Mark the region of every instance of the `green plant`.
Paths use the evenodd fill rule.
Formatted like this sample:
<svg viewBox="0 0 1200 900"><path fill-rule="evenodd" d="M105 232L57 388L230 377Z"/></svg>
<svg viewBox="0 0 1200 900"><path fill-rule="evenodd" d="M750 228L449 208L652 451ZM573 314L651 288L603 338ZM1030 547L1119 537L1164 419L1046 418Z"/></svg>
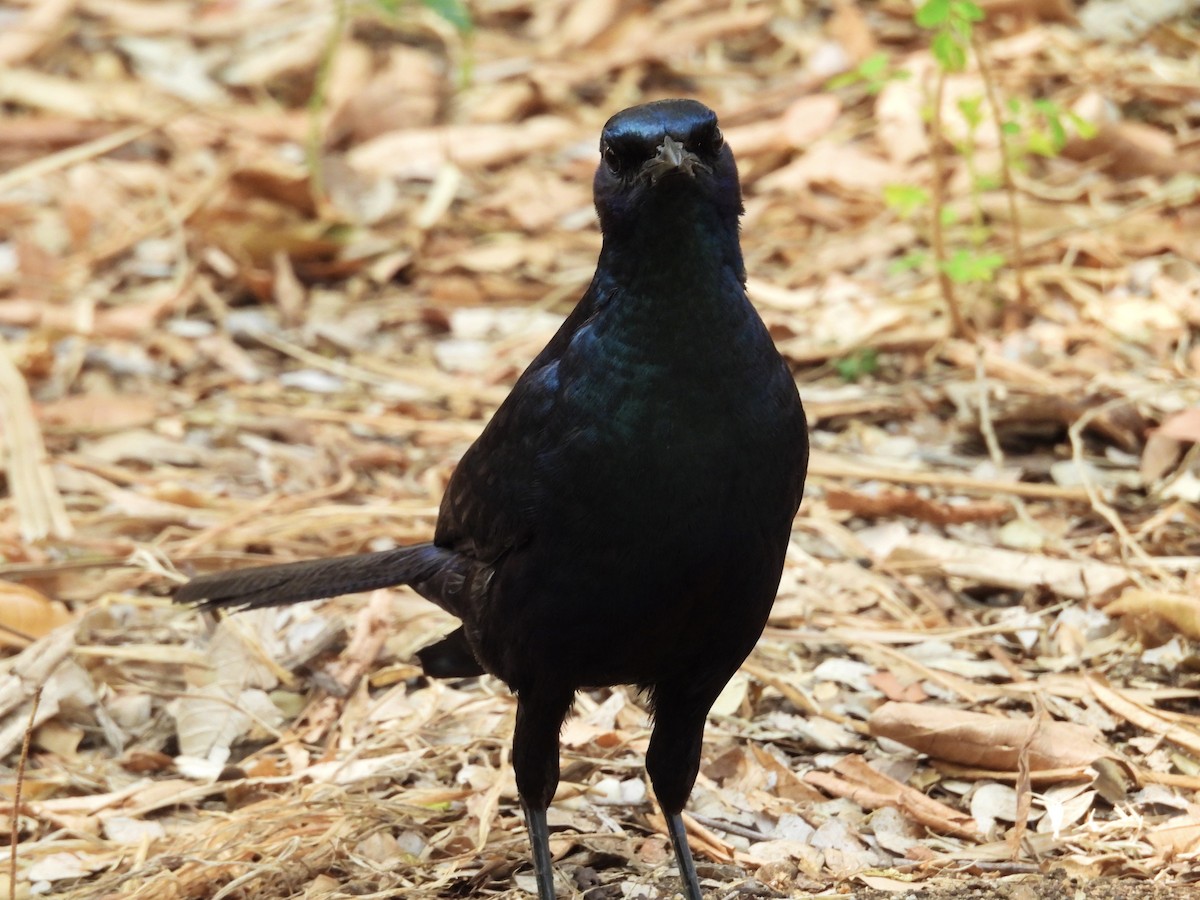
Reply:
<svg viewBox="0 0 1200 900"><path fill-rule="evenodd" d="M884 52L877 52L864 60L852 70L844 72L829 79L826 86L830 91L852 86L861 85L868 95L877 95L888 82L909 77L909 72L892 68L890 57Z"/></svg>
<svg viewBox="0 0 1200 900"><path fill-rule="evenodd" d="M1024 101L1018 98L1011 98L1006 105L1010 117L1002 124L1002 132L1014 164L1021 165L1030 154L1050 158L1060 155L1072 132L1085 139L1093 138L1097 132L1095 126L1072 111L1064 109L1050 99L1039 99Z"/></svg>
<svg viewBox="0 0 1200 900"><path fill-rule="evenodd" d="M306 157L313 194L318 203L324 202L325 195L320 158L322 143L321 126L323 113L326 107L329 81L350 16L351 0L334 0L334 18L318 63L312 91L308 99L309 127L306 148ZM465 37L472 33L474 25L464 0L420 0L421 5L429 9L454 27L459 34ZM399 15L402 7L409 4L412 0L368 0L368 5L373 6L392 19ZM469 76L470 66L469 57L464 59L459 78L465 82Z"/></svg>
<svg viewBox="0 0 1200 900"><path fill-rule="evenodd" d="M927 0L914 12L914 21L920 27L934 30L931 46L932 54L943 70L955 72L964 70L973 40L974 24L984 20L984 14L981 8L971 0Z"/></svg>
<svg viewBox="0 0 1200 900"><path fill-rule="evenodd" d="M866 376L873 375L879 370L878 357L875 348L865 347L854 351L844 357L833 362L834 369L841 378L848 382L854 382Z"/></svg>
<svg viewBox="0 0 1200 900"><path fill-rule="evenodd" d="M420 0L421 4L455 27L463 35L473 32L474 25L468 8L463 0ZM407 0L371 0L377 7L390 15L397 15Z"/></svg>
<svg viewBox="0 0 1200 900"><path fill-rule="evenodd" d="M930 199L929 191L919 186L904 184L885 185L883 192L884 203L899 216L905 219L911 218L919 211L928 206Z"/></svg>

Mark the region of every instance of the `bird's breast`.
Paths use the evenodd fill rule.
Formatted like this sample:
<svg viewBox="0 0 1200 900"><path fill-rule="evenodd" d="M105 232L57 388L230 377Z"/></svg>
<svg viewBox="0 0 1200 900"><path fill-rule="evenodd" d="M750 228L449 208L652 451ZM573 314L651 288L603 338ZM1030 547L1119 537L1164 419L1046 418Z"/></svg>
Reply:
<svg viewBox="0 0 1200 900"><path fill-rule="evenodd" d="M762 495L786 496L790 469L794 466L798 404L795 388L762 324L752 310L719 335L707 333L692 337L677 331L658 343L602 323L583 327L559 365L559 388L550 425L552 435L542 474L553 495L548 501L597 531L620 519L622 535L638 529L652 536L665 527L681 534L697 529L705 519L730 521L732 511Z"/></svg>

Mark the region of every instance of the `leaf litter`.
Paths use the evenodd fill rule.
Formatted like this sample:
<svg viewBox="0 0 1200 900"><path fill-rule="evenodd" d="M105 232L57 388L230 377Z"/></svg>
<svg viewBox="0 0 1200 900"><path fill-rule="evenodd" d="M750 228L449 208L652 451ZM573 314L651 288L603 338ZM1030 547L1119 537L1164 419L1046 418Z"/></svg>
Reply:
<svg viewBox="0 0 1200 900"><path fill-rule="evenodd" d="M743 172L750 290L800 382L813 428L813 470L774 613L759 647L714 708L688 822L706 889L716 896L1190 897L1200 845L1200 683L1197 679L1200 311L1200 31L1179 4L988 2L982 31L994 86L1015 103L1016 139L1040 138L1033 100L1091 123L1051 154L1029 153L1015 176L1023 267L959 286L976 337L955 335L928 264L934 58L906 3L667 3L474 2L467 34L425 6L159 2L16 3L1 12L0 285L6 514L0 518L0 745L17 862L0 879L14 897L206 898L519 896L533 887L508 755L514 701L490 678L440 684L421 678L414 651L450 628L449 617L400 589L211 621L169 604L168 585L215 567L380 549L429 537L447 475L512 382L586 286L599 242L589 201L595 134L611 111L649 97L693 94L718 110ZM671 895L678 884L641 764L650 732L643 698L619 688L583 694L563 733L563 780L551 812L552 848L574 890L590 899ZM976 65L946 82L945 214L979 256L1006 247L1017 224L995 179L1001 132L971 122L971 103L989 86ZM18 808L14 782L29 732Z"/></svg>

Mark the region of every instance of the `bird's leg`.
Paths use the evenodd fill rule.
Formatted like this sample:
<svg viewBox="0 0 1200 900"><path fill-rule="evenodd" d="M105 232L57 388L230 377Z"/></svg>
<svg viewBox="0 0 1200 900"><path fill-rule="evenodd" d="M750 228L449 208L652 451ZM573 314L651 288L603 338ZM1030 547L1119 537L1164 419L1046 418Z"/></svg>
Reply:
<svg viewBox="0 0 1200 900"><path fill-rule="evenodd" d="M553 868L549 844L546 808L533 808L523 802L528 835L531 846L539 900L554 900L555 896L553 884Z"/></svg>
<svg viewBox="0 0 1200 900"><path fill-rule="evenodd" d="M688 900L703 900L694 863L687 840L686 830L680 813L666 814L667 828L675 855L683 884Z"/></svg>
<svg viewBox="0 0 1200 900"><path fill-rule="evenodd" d="M658 684L653 687L651 699L654 711L654 726L646 758L647 771L664 814L687 900L703 900L681 813L693 786L699 769L704 725L708 711L724 683L715 679L708 684Z"/></svg>
<svg viewBox="0 0 1200 900"><path fill-rule="evenodd" d="M559 777L559 734L562 723L574 700L574 691L558 689L546 693L528 689L518 692L518 704L513 746L513 763L515 776L525 815L537 881L539 900L555 900L552 861L550 852L546 811L556 789Z"/></svg>

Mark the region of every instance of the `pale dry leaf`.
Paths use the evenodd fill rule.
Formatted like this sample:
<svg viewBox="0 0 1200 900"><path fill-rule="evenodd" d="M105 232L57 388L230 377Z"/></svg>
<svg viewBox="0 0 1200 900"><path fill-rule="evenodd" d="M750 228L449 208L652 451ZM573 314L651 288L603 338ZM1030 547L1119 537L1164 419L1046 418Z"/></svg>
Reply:
<svg viewBox="0 0 1200 900"><path fill-rule="evenodd" d="M228 100L224 89L214 81L209 72L210 62L190 41L182 38L148 37L125 35L117 38L117 45L132 64L135 71L139 76L165 93L179 98L190 104L213 104L222 105Z"/></svg>
<svg viewBox="0 0 1200 900"><path fill-rule="evenodd" d="M207 648L210 669L192 675L200 677L171 706L182 756L223 763L228 756L231 745L258 722L272 728L282 723L282 715L264 692L278 685L278 666L272 661L284 652L272 629L266 627L279 616L274 610L252 610L237 617L221 619Z"/></svg>
<svg viewBox="0 0 1200 900"><path fill-rule="evenodd" d="M846 145L829 141L822 141L813 145L800 158L762 178L758 185L761 190L770 191L797 192L813 185L835 186L843 189L865 193L878 197L887 185L904 181L904 170L869 153L856 145Z"/></svg>
<svg viewBox="0 0 1200 900"><path fill-rule="evenodd" d="M24 377L13 361L11 344L4 340L0 345L0 454L6 470L8 487L12 494L22 539L34 542L50 537L69 538L74 530L65 504L57 489L42 434L35 416L27 384Z"/></svg>
<svg viewBox="0 0 1200 900"><path fill-rule="evenodd" d="M374 832L356 845L355 852L382 867L393 867L404 863L406 854L402 849L396 837L382 832Z"/></svg>
<svg viewBox="0 0 1200 900"><path fill-rule="evenodd" d="M1194 162L1189 153L1180 153L1171 134L1148 124L1122 120L1101 125L1095 134L1087 139L1076 137L1069 141L1062 151L1065 157L1080 161L1094 161L1115 178L1125 179L1146 176L1170 176L1194 170Z"/></svg>
<svg viewBox="0 0 1200 900"><path fill-rule="evenodd" d="M915 890L913 882L884 876L864 873L855 874L854 880L861 883L874 890L898 894L907 892L911 893Z"/></svg>
<svg viewBox="0 0 1200 900"><path fill-rule="evenodd" d="M382 777L394 777L399 773L405 773L418 766L426 751L421 749L404 751L363 759L336 759L311 765L304 769L304 775L316 781L344 785ZM471 792L461 789L446 789L446 797L458 799Z"/></svg>
<svg viewBox="0 0 1200 900"><path fill-rule="evenodd" d="M76 699L85 705L94 700L93 686L85 671L69 657L76 644L76 626L69 624L55 630L26 648L6 665L6 671L0 674L0 756L6 756L20 745L28 726L37 727L58 715L61 699ZM34 716L31 702L35 689L42 685L42 693Z"/></svg>
<svg viewBox="0 0 1200 900"><path fill-rule="evenodd" d="M420 127L430 127L435 124L443 93L447 90L442 63L435 54L426 49L400 45L389 47L384 65L373 73L369 71L373 52L358 44L351 44L339 52L330 89L331 113L325 136L326 146L335 146L344 141L356 145L390 132Z"/></svg>
<svg viewBox="0 0 1200 900"><path fill-rule="evenodd" d="M52 883L69 879L83 878L110 864L108 856L68 852L57 852L38 858L23 873L30 882L45 882Z"/></svg>
<svg viewBox="0 0 1200 900"><path fill-rule="evenodd" d="M812 676L816 679L835 682L846 686L859 693L868 694L875 693L869 679L879 672L877 667L860 661L839 657L835 657L822 661L812 672Z"/></svg>
<svg viewBox="0 0 1200 900"><path fill-rule="evenodd" d="M86 734L83 728L76 725L69 725L59 720L51 719L37 728L33 734L32 746L48 752L64 759L72 759L77 756L80 743Z"/></svg>
<svg viewBox="0 0 1200 900"><path fill-rule="evenodd" d="M597 40L617 19L621 12L620 3L615 0L593 0L588 3L571 4L565 7L566 13L553 34L559 43L554 49L560 53L562 49L585 47Z"/></svg>
<svg viewBox="0 0 1200 900"><path fill-rule="evenodd" d="M77 431L102 430L115 430L140 427L152 423L156 418L159 403L152 395L100 394L93 392L68 396L35 406L38 417L45 424Z"/></svg>
<svg viewBox="0 0 1200 900"><path fill-rule="evenodd" d="M444 163L451 162L465 169L472 169L511 161L562 142L573 132L573 125L563 118L539 115L517 125L462 125L395 131L380 135L352 149L346 157L349 164L365 173L408 179L432 180Z"/></svg>
<svg viewBox="0 0 1200 900"><path fill-rule="evenodd" d="M1124 0L1089 0L1078 13L1080 24L1087 35L1094 39L1122 42L1136 40L1156 25L1169 19L1185 14L1193 5L1192 0L1140 0L1136 3L1129 3Z"/></svg>
<svg viewBox="0 0 1200 900"><path fill-rule="evenodd" d="M1079 822L1091 809L1098 794L1097 790L1087 790L1085 785L1075 784L1069 785L1055 786L1041 793L1037 799L1045 810L1045 814L1038 820L1037 831L1041 833L1050 833L1059 838L1064 829Z"/></svg>
<svg viewBox="0 0 1200 900"><path fill-rule="evenodd" d="M787 860L802 860L813 857L815 849L808 840L788 839L772 839L755 842L746 850L739 854L739 859L755 866L765 866Z"/></svg>
<svg viewBox="0 0 1200 900"><path fill-rule="evenodd" d="M128 429L81 443L80 454L89 459L110 463L133 462L190 466L200 463L206 455L199 447L189 446L176 439L146 429Z"/></svg>
<svg viewBox="0 0 1200 900"><path fill-rule="evenodd" d="M871 832L882 848L902 856L907 856L912 849L920 846L924 833L915 823L908 819L897 809L889 806L874 811L870 817ZM972 812L977 822L980 818ZM981 823L980 829L987 830Z"/></svg>
<svg viewBox="0 0 1200 900"><path fill-rule="evenodd" d="M1080 600L1099 598L1129 582L1131 577L1123 567L1088 559L1077 561L1001 549L980 544L969 544L929 534L913 534L888 557L891 563L911 566L915 563L925 561L947 575L966 578L982 583L1022 590L1045 587L1064 597Z"/></svg>
<svg viewBox="0 0 1200 900"><path fill-rule="evenodd" d="M349 221L361 225L374 225L399 211L400 192L396 182L391 178L365 175L347 165L339 157L327 157L322 163L325 185L331 205Z"/></svg>
<svg viewBox="0 0 1200 900"><path fill-rule="evenodd" d="M984 834L993 835L997 822L1014 823L1018 815L1018 793L1012 786L993 782L985 782L976 786L972 793L970 803L971 814Z"/></svg>
<svg viewBox="0 0 1200 900"><path fill-rule="evenodd" d="M103 832L106 839L118 844L139 844L165 837L167 832L162 823L156 820L119 815L101 817Z"/></svg>
<svg viewBox="0 0 1200 900"><path fill-rule="evenodd" d="M10 70L33 56L57 33L62 22L71 12L77 0L43 0L38 3L29 5L17 21L8 21L0 35L0 66Z"/></svg>
<svg viewBox="0 0 1200 900"><path fill-rule="evenodd" d="M833 766L836 774L820 771L810 771L805 776L806 781L835 796L848 797L863 807L871 809L894 806L914 821L938 833L972 837L978 835L978 827L973 819L909 786L873 769L861 756L848 756Z"/></svg>
<svg viewBox="0 0 1200 900"><path fill-rule="evenodd" d="M1200 849L1200 812L1193 812L1186 815L1172 818L1151 828L1146 835L1146 839L1154 849L1171 857L1193 854Z"/></svg>
<svg viewBox="0 0 1200 900"><path fill-rule="evenodd" d="M1173 479L1161 489L1160 494L1163 499L1168 500L1177 499L1192 504L1200 504L1200 477L1188 469Z"/></svg>
<svg viewBox="0 0 1200 900"><path fill-rule="evenodd" d="M1189 595L1144 590L1139 588L1129 588L1116 599L1103 607L1106 614L1114 618L1120 618L1124 627L1131 632L1139 635L1163 637L1162 644L1177 632L1192 640L1200 640L1200 598Z"/></svg>
<svg viewBox="0 0 1200 900"><path fill-rule="evenodd" d="M923 100L920 87L915 78L890 80L880 92L875 102L876 135L880 148L892 163L907 164L928 154L929 142L926 122L922 115Z"/></svg>
<svg viewBox="0 0 1200 900"><path fill-rule="evenodd" d="M1200 407L1191 407L1171 414L1166 417L1155 433L1167 437L1183 442L1200 443Z"/></svg>
<svg viewBox="0 0 1200 900"><path fill-rule="evenodd" d="M1200 755L1200 729L1173 720L1144 704L1130 697L1127 692L1113 688L1098 676L1087 677L1088 685L1094 695L1108 710L1139 728L1159 737L1163 738L1195 755Z"/></svg>
<svg viewBox="0 0 1200 900"><path fill-rule="evenodd" d="M1029 764L1033 770L1043 769L1084 768L1097 759L1113 754L1101 743L1099 730L1071 723L1008 718L922 704L887 702L872 714L868 722L872 734L897 741L936 758L965 765L1001 771L1016 771L1022 748L1028 744Z"/></svg>
<svg viewBox="0 0 1200 900"><path fill-rule="evenodd" d="M749 676L742 672L737 672L730 680L722 690L711 707L710 714L725 716L736 715L747 695L749 684Z"/></svg>
<svg viewBox="0 0 1200 900"><path fill-rule="evenodd" d="M841 113L842 107L837 97L831 94L818 94L799 99L791 104L785 111L780 121L780 127L783 135L791 146L798 149L806 149L824 136L832 129Z"/></svg>
<svg viewBox="0 0 1200 900"><path fill-rule="evenodd" d="M267 82L303 71L313 71L324 50L330 33L335 24L333 8L313 7L309 14L293 18L285 28L270 30L250 30L243 38L241 45L235 51L233 60L220 71L220 78L225 84L238 87L265 86Z"/></svg>

